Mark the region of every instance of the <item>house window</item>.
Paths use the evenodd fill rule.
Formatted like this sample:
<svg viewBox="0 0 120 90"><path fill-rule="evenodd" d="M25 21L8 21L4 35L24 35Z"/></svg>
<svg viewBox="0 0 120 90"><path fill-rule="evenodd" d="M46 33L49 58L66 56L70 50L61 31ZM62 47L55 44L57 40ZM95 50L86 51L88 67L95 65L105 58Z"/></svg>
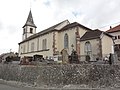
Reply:
<svg viewBox="0 0 120 90"><path fill-rule="evenodd" d="M33 33L33 28L30 28L30 33Z"/></svg>
<svg viewBox="0 0 120 90"><path fill-rule="evenodd" d="M42 48L43 50L47 49L47 39L43 39L42 42Z"/></svg>
<svg viewBox="0 0 120 90"><path fill-rule="evenodd" d="M120 39L120 35L118 35L118 39Z"/></svg>
<svg viewBox="0 0 120 90"><path fill-rule="evenodd" d="M35 42L31 43L31 51L34 51L34 43Z"/></svg>
<svg viewBox="0 0 120 90"><path fill-rule="evenodd" d="M117 38L117 36L114 36L114 40L118 39Z"/></svg>
<svg viewBox="0 0 120 90"><path fill-rule="evenodd" d="M68 34L66 33L64 37L64 48L68 48L69 45L68 42L69 44L68 39Z"/></svg>
<svg viewBox="0 0 120 90"><path fill-rule="evenodd" d="M88 56L92 51L92 50L90 42L89 41L85 43L85 52Z"/></svg>

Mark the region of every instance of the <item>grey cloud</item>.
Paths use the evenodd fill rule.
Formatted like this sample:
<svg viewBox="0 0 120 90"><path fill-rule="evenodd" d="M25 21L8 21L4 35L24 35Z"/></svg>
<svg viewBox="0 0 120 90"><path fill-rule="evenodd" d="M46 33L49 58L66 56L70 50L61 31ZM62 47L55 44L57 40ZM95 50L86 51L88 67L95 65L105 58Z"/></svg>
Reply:
<svg viewBox="0 0 120 90"><path fill-rule="evenodd" d="M8 33L12 34L16 33L19 29L17 29L17 27L12 25L8 25L10 26L7 26Z"/></svg>
<svg viewBox="0 0 120 90"><path fill-rule="evenodd" d="M101 27L107 25L108 25L113 22L114 22L115 19L119 19L117 18L116 17L120 15L120 13L117 12L119 11L115 11L119 9L117 8L120 8L120 6L118 6L120 3L120 2L116 2L112 0L104 0L106 1L102 1L98 3L95 3L98 5L96 6L97 5L93 6L93 9L89 11L93 11L91 13L87 13L89 14L85 17L89 19L87 20L95 20L93 21L94 25L93 23L94 26L93 27L97 26L95 27Z"/></svg>
<svg viewBox="0 0 120 90"><path fill-rule="evenodd" d="M3 30L3 24L4 23L0 22L0 31Z"/></svg>
<svg viewBox="0 0 120 90"><path fill-rule="evenodd" d="M116 0L48 0L51 2L51 6L53 6L55 10L55 15L58 19L58 15L59 17L63 17L60 15L65 15L66 12L66 15L68 15L68 13L72 13L75 17L81 17L81 14L85 16L84 17L81 22L82 23L85 25L85 24L89 24L91 28L92 27L101 27L103 26L111 23L118 20L120 17L119 9L120 7L120 1ZM64 14L62 14L63 12Z"/></svg>
<svg viewBox="0 0 120 90"><path fill-rule="evenodd" d="M33 0L34 2L38 0Z"/></svg>
<svg viewBox="0 0 120 90"><path fill-rule="evenodd" d="M76 17L80 16L82 14L78 11L72 11L72 14Z"/></svg>
<svg viewBox="0 0 120 90"><path fill-rule="evenodd" d="M51 5L51 2L48 0L45 1L44 3L43 1L44 5L49 6Z"/></svg>

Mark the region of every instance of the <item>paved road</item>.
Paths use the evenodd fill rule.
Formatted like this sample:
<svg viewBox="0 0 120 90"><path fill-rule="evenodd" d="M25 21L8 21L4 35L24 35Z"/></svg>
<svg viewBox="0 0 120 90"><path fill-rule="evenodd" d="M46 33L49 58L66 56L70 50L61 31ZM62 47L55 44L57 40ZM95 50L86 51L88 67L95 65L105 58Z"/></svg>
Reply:
<svg viewBox="0 0 120 90"><path fill-rule="evenodd" d="M113 89L107 88L109 89L105 88L107 89L59 89L61 88L57 89L42 89L44 88L40 89L36 89L24 87L19 87L15 86L17 87L8 85L2 84L0 84L0 90L120 90L120 88L117 89L116 87L116 89L112 88Z"/></svg>
<svg viewBox="0 0 120 90"><path fill-rule="evenodd" d="M0 90L37 90L35 89L28 88L22 87L15 87L7 85L0 84Z"/></svg>

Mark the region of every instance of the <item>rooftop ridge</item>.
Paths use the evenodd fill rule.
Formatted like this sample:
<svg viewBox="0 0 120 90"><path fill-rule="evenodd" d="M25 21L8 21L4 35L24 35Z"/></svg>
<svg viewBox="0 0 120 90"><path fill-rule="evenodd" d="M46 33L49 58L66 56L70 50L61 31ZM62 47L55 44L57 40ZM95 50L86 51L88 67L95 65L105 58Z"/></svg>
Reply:
<svg viewBox="0 0 120 90"><path fill-rule="evenodd" d="M120 24L116 26L112 28L112 26L109 30L105 31L109 33L120 31Z"/></svg>

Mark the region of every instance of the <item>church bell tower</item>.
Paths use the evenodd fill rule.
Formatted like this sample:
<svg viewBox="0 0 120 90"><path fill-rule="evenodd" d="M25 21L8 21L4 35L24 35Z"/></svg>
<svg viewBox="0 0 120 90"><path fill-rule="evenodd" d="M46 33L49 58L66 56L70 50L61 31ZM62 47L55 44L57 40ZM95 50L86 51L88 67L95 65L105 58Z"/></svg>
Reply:
<svg viewBox="0 0 120 90"><path fill-rule="evenodd" d="M22 40L24 40L31 36L32 35L36 33L36 28L37 28L35 24L34 23L32 15L31 10L30 10L27 20L24 26L23 27L23 33Z"/></svg>

